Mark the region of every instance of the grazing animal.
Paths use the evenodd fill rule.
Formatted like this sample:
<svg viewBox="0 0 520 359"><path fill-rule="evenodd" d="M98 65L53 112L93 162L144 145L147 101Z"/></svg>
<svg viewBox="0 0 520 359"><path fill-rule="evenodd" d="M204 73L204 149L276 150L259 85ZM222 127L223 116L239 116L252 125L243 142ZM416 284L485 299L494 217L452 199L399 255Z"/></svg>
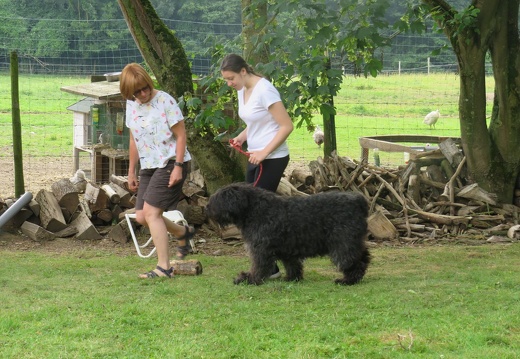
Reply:
<svg viewBox="0 0 520 359"><path fill-rule="evenodd" d="M323 144L324 140L324 133L318 125L317 124L314 132L313 135L314 142L321 148L321 144Z"/></svg>
<svg viewBox="0 0 520 359"><path fill-rule="evenodd" d="M439 110L438 110L428 113L425 117L423 123L429 125L431 129L431 127L435 128L435 125L438 120L440 116L440 114Z"/></svg>
<svg viewBox="0 0 520 359"><path fill-rule="evenodd" d="M236 183L221 188L210 197L206 210L207 216L223 226L233 224L240 229L250 256L251 266L249 272L241 272L234 281L235 285L244 282L251 284L260 285L271 275L273 266L277 260L281 260L286 272L286 281L298 281L303 279L303 263L306 258L328 255L344 277L335 280L337 284L350 285L358 283L364 276L370 261L370 255L366 246L368 205L363 195L347 192L333 191L302 197L283 197L269 191L243 183Z"/></svg>

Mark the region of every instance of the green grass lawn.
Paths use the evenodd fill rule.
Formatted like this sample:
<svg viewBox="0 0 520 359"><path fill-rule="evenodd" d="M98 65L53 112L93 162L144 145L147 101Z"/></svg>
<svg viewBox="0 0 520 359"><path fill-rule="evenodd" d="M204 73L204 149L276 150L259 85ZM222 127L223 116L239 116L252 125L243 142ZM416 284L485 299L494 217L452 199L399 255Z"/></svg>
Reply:
<svg viewBox="0 0 520 359"><path fill-rule="evenodd" d="M155 259L142 260L135 255L121 256L91 249L64 254L0 251L2 262L0 269L2 313L0 320L0 358L310 358L517 358L520 350L520 293L518 289L520 245L508 245L405 247L399 248L381 247L372 249L373 261L365 278L360 284L349 287L336 286L332 281L338 276L327 257L306 261L304 282L295 283L273 280L262 286L232 285L232 277L249 266L246 257L194 255L203 264L204 272L201 276L179 276L172 280L138 280L137 274L155 265Z"/></svg>
<svg viewBox="0 0 520 359"><path fill-rule="evenodd" d="M0 239L0 302L0 358L355 358L517 358L520 347L519 245L439 246L394 248L381 246L372 249L373 261L365 278L359 285L343 287L332 284L338 275L326 257L306 261L305 281L290 284L276 279L261 286L232 285L232 277L249 266L247 257L195 255L203 263L204 273L198 277L179 276L173 280L138 280L136 275L155 266L155 259L142 260L136 255L121 255L93 248L58 254L51 251L11 251L2 249ZM381 76L374 78L345 78L344 88L335 100L338 110L336 129L339 155L358 158L360 152L358 137L388 134L431 134L437 136L458 136L458 78L453 74ZM89 81L83 78L54 78L47 76L30 76L20 81L24 155L70 155L72 143L72 115L66 108L80 99L59 90L61 86ZM323 154L306 130L297 128L289 138L292 160L313 160ZM11 143L9 77L0 74L0 149L8 148ZM438 108L443 116L434 130L422 124L424 114ZM387 161L399 161L402 154L387 157ZM491 78L487 84L492 92Z"/></svg>
<svg viewBox="0 0 520 359"><path fill-rule="evenodd" d="M350 76L345 77L340 93L334 100L337 109L336 122L337 149L340 156L359 158L360 154L359 137L390 134L416 134L460 137L458 113L459 77L454 74L437 73L435 74L381 75L375 78L354 77ZM58 77L38 75L22 75L19 81L24 156L71 156L72 148L72 112L66 108L82 98L59 90L63 86L89 82L87 77ZM323 155L323 150L314 144L311 134L304 127L295 129L288 140L293 161L311 161ZM10 82L10 75L0 74L0 148L8 148L12 142ZM431 111L440 109L441 117L434 130L422 123L424 116ZM380 153L382 164L400 164L404 155ZM489 92L493 92L494 84L493 77L488 77L486 85ZM315 118L315 123L322 124L322 119L318 114ZM488 112L491 112L490 102Z"/></svg>

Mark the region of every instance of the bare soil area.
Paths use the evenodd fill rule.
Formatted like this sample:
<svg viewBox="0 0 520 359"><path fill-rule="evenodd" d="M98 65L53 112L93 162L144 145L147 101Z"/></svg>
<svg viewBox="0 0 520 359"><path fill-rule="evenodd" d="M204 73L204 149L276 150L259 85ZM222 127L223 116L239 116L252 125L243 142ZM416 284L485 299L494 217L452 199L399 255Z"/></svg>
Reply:
<svg viewBox="0 0 520 359"><path fill-rule="evenodd" d="M137 255L136 249L132 240L124 244L119 243L105 237L100 240L80 240L73 238L58 238L54 240L45 242L37 242L20 233L12 233L4 231L0 231L0 250L11 251L34 251L55 254L66 254L73 255L85 251L92 250L102 252L108 252L117 255L125 256L130 255ZM195 252L198 253L213 256L245 256L246 254L242 240L228 240L224 241L217 237L211 230L207 229L203 226L198 231L194 239L196 245ZM170 251L173 256L176 251L177 242L172 239L170 242ZM102 235L108 233L111 227L97 228ZM149 237L142 236L138 239L140 244L144 244Z"/></svg>

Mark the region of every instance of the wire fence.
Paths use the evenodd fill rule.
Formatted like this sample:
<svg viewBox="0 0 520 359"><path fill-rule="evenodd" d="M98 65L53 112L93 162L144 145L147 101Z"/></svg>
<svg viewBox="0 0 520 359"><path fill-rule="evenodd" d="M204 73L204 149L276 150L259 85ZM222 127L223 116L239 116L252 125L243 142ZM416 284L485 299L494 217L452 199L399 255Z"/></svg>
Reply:
<svg viewBox="0 0 520 359"><path fill-rule="evenodd" d="M99 134L91 128L90 105L83 113L77 109L87 97L62 90L67 87L91 82L91 76L118 71L128 63L144 61L131 37L128 33L120 38L116 50L110 40L96 45L95 54L89 53L88 44L70 44L70 50L58 56L33 56L35 45L28 41L25 48L14 49L3 46L4 40L0 37L0 161L4 175L0 189L0 197L12 196L14 192L14 174L12 142L12 105L9 70L9 58L12 51L18 51L20 76L19 80L25 188L29 191L35 192L48 187L58 179L71 177L77 168L85 169L91 177L99 170L98 178L107 179L107 172L125 172L127 164L124 159L113 159L87 151L77 151L78 140L83 147L99 144ZM438 136L457 136L458 83L457 70L454 54L448 53L431 58L429 49L420 47L420 37L400 35L396 37L393 52L383 53L385 66L381 75L374 79L361 79L351 75L350 66L336 61L335 65L344 69L345 77L341 96L334 100L337 108L336 129L339 155L358 158L361 152L358 137L392 133L412 133L434 131L422 123L422 116L440 106L445 120L440 122L433 133ZM241 25L210 24L165 20L187 48L193 50L196 42L209 33L217 34L212 40L232 39L240 33ZM322 149L312 142L312 135L305 129L296 129L290 137L292 162L304 164L322 155ZM211 60L192 51L191 56L193 74L206 74L211 66ZM403 160L403 153L381 157L382 165L397 165ZM110 136L116 136L114 130L118 117L113 113L104 119L111 130ZM49 20L49 27L58 29L73 28L56 20ZM425 93L429 103L414 102L414 94ZM110 23L114 30L126 27L124 20L115 20ZM437 74L437 80L432 79L425 86L424 77L429 74ZM315 123L322 123L318 115ZM436 84L442 78L443 86ZM378 94L380 89L386 89L384 93Z"/></svg>

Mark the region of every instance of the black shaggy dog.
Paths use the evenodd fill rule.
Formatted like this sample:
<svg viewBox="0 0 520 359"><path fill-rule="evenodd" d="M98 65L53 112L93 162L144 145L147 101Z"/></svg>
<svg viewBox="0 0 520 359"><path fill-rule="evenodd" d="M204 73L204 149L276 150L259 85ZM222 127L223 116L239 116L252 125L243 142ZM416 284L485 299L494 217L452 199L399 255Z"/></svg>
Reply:
<svg viewBox="0 0 520 359"><path fill-rule="evenodd" d="M295 281L303 279L303 262L305 258L328 255L344 277L335 282L344 285L352 285L358 283L363 277L370 261L370 254L364 243L367 233L367 224L368 206L366 200L359 194L335 191L302 197L282 197L272 192L243 183L235 183L222 188L210 197L207 207L207 215L221 225L235 224L240 230L249 252L251 263L250 272L243 272L234 280L235 284L245 282L258 285L263 283L270 275L276 260L281 260L286 270L286 280Z"/></svg>

